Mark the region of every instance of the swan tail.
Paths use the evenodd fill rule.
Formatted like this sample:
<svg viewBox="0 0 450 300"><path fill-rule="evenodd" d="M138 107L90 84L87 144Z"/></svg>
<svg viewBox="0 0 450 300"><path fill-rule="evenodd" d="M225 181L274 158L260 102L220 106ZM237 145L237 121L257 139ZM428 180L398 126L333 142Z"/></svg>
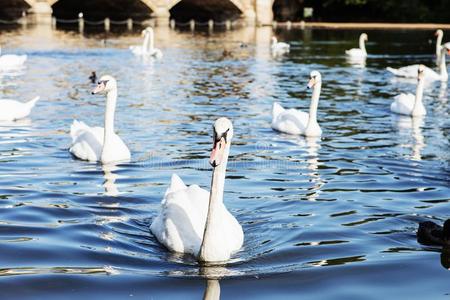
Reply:
<svg viewBox="0 0 450 300"><path fill-rule="evenodd" d="M37 96L35 97L31 100L26 103L26 104L31 110L34 107L36 103L40 98L41 97Z"/></svg>
<svg viewBox="0 0 450 300"><path fill-rule="evenodd" d="M74 120L71 126L70 130L70 134L72 138L72 142L74 142L78 135L78 133L80 130L84 130L90 128L83 122L81 122L77 120Z"/></svg>
<svg viewBox="0 0 450 300"><path fill-rule="evenodd" d="M171 178L171 182L169 187L166 192L165 195L166 196L170 193L175 192L179 190L187 188L183 181L177 174L173 174Z"/></svg>
<svg viewBox="0 0 450 300"><path fill-rule="evenodd" d="M280 113L284 111L284 109L278 102L274 102L273 104L272 113L273 118L276 118Z"/></svg>
<svg viewBox="0 0 450 300"><path fill-rule="evenodd" d="M398 73L398 70L390 67L387 67L386 70L394 74L394 75L398 75L399 71Z"/></svg>

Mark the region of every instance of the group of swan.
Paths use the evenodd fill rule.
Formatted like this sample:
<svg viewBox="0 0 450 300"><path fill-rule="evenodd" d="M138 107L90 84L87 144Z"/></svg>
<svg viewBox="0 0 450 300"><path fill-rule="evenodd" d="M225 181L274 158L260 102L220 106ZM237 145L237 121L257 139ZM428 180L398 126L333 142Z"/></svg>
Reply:
<svg viewBox="0 0 450 300"><path fill-rule="evenodd" d="M130 49L133 53L134 54L138 56L148 56L158 58L162 58L163 55L161 50L158 49L154 47L154 32L152 27L148 27L142 31L142 35L144 36L143 44L141 45L130 46Z"/></svg>
<svg viewBox="0 0 450 300"><path fill-rule="evenodd" d="M186 186L178 175L173 174L170 185L164 195L159 213L149 228L159 242L171 251L190 254L202 262L220 262L228 260L230 256L242 247L244 238L242 227L235 218L227 209L223 201L226 170L233 132L233 126L230 120L222 117L215 121L213 128L213 146L209 162L213 168L210 191L201 188L197 185ZM91 127L82 122L74 120L70 130L72 141L69 151L77 158L94 162L98 161L106 165L115 162L130 160L130 152L127 146L114 131L114 117L117 99L117 81L111 76L106 75L101 77L91 94L106 94L106 102L104 127ZM317 137L321 135L322 131L317 121L317 112L322 82L322 77L319 71L311 71L308 86L313 89L309 113L293 109L284 109L278 102L273 104L271 125L273 129L284 133ZM415 70L418 81L416 95L404 94L397 96L391 106L391 110L396 113L414 116L427 114L422 102L423 89L427 68L419 64ZM0 119L14 120L27 116L39 97L25 103L20 103L10 100L0 100ZM158 49L153 48L153 30L147 28L144 32L145 36L144 43L140 48L132 48L133 53L140 55L162 55ZM354 56L367 56L364 44L368 36L363 33L360 37L360 48L348 50L346 54ZM289 51L289 44L278 43L275 37L271 50L275 52ZM441 46L441 65L445 60L445 53L450 51L450 42Z"/></svg>

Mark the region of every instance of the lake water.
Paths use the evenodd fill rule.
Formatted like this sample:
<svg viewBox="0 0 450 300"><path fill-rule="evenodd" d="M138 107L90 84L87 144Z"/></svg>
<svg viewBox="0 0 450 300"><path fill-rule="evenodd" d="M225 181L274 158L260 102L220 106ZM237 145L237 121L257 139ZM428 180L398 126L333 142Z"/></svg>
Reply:
<svg viewBox="0 0 450 300"><path fill-rule="evenodd" d="M157 61L137 59L128 50L129 45L141 43L140 33L88 33L83 36L74 31L32 28L1 30L0 40L4 53L28 54L26 69L0 76L0 98L30 99L36 95L42 96L28 120L0 124L0 299L93 299L196 299L219 292L222 299L393 299L448 299L450 292L449 256L438 248L421 246L415 239L419 221L431 220L440 223L450 216L449 90L446 83L432 83L425 88L424 101L429 115L422 119L399 118L388 111L393 97L401 92L415 92L415 83L396 81L385 70L385 66L400 66L421 62L434 67L433 31L369 31L368 58L365 67L346 61L343 50L357 46L358 31L318 30L274 30L281 41L288 41L293 49L289 55L273 59L269 50L272 28L247 28L226 32L156 30L156 44L164 53L163 59ZM224 115L233 121L235 131L225 189L225 204L242 225L245 233L244 247L224 266L200 267L193 258L168 253L148 230L173 173L179 174L187 184L196 184L209 189L211 170L207 162L212 140L211 125L215 119ZM116 129L132 151L132 162L111 167L76 160L68 153L70 124L74 118L96 125L103 125L104 97L89 94L93 87L88 78L93 69L99 74L112 74L118 79L119 97L116 118ZM277 101L290 108L308 109L311 93L306 87L310 70L320 70L324 79L317 117L324 133L320 139L308 139L276 133L270 127L272 102Z"/></svg>

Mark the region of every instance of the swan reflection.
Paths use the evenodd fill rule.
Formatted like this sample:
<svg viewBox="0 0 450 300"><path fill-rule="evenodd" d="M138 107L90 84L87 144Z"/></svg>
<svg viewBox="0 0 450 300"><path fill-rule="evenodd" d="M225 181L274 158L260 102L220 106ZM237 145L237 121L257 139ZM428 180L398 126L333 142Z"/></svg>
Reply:
<svg viewBox="0 0 450 300"><path fill-rule="evenodd" d="M403 116L397 116L396 124L399 131L400 135L406 141L399 146L403 148L411 149L411 153L409 157L414 160L421 160L422 158L421 153L423 149L426 146L423 134L421 128L423 125L424 121L422 117L414 117L414 118Z"/></svg>
<svg viewBox="0 0 450 300"><path fill-rule="evenodd" d="M118 170L119 168L117 165L113 164L106 164L102 166L102 168L104 173L104 177L105 181L103 182L103 186L105 189L105 195L114 197L119 195L120 193L117 186L115 182L119 176L113 172Z"/></svg>
<svg viewBox="0 0 450 300"><path fill-rule="evenodd" d="M365 68L366 66L366 57L356 57L346 56L346 63L355 68Z"/></svg>

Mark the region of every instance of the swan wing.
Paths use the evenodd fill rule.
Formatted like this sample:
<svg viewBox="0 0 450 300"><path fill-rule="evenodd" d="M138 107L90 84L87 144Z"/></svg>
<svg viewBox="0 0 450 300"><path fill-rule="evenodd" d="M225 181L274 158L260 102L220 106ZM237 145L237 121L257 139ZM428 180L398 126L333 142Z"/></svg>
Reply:
<svg viewBox="0 0 450 300"><path fill-rule="evenodd" d="M408 115L410 115L413 109L415 100L415 95L414 95L410 93L407 94L403 93L401 94L396 96L393 101L390 108L392 112L399 114Z"/></svg>
<svg viewBox="0 0 450 300"><path fill-rule="evenodd" d="M101 154L103 146L103 139L104 129L100 127L91 127L82 122L75 120L74 119L70 132L72 139L72 144L69 150L73 155L80 159L90 161L99 161Z"/></svg>
<svg viewBox="0 0 450 300"><path fill-rule="evenodd" d="M355 57L365 57L366 55L361 49L357 48L352 48L354 49L346 50L345 52L348 56Z"/></svg>
<svg viewBox="0 0 450 300"><path fill-rule="evenodd" d="M278 131L290 134L301 134L305 132L306 126L309 118L309 114L302 111L297 110L293 109L288 109L290 110L285 110L279 113L277 117L273 119L272 124L272 128Z"/></svg>

